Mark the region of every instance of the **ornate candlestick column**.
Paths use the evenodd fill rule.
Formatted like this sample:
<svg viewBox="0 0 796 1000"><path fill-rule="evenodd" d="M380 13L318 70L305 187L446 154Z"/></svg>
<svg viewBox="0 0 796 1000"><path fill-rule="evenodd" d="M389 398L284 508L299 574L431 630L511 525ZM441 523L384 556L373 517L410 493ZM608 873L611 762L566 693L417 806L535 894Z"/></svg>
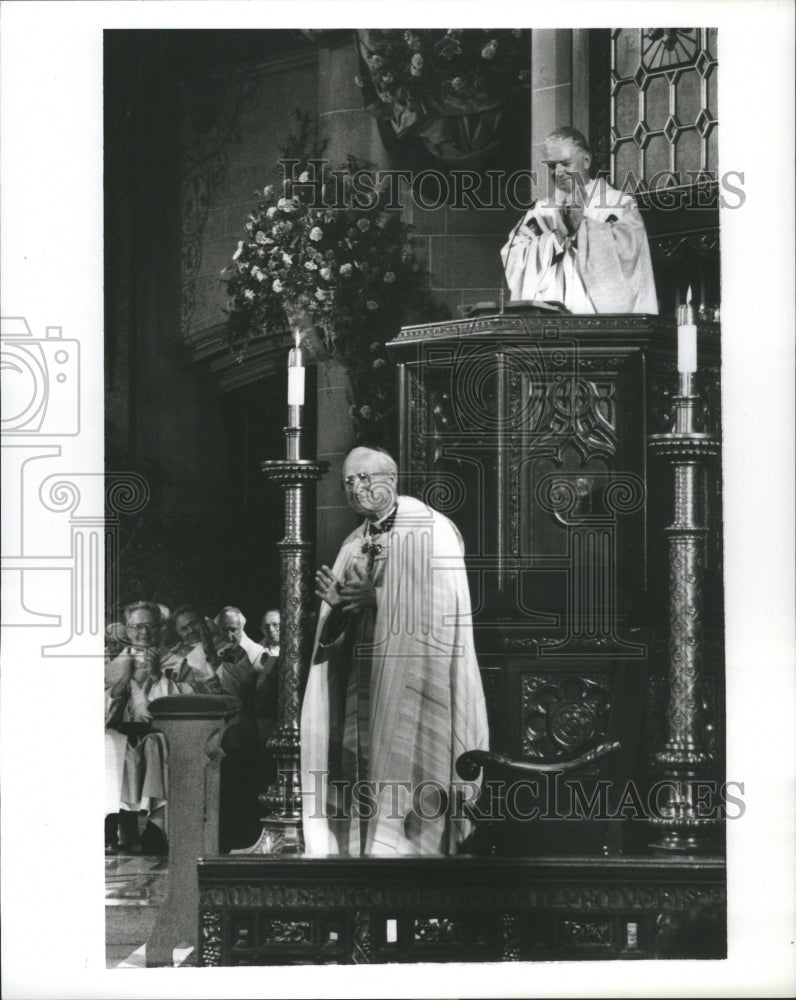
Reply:
<svg viewBox="0 0 796 1000"><path fill-rule="evenodd" d="M664 747L653 756L671 786L668 802L651 822L663 830L663 838L653 846L674 850L692 850L700 847L716 821L709 812L702 816L692 788L694 780L705 775L714 758L704 748L702 696L703 647L702 643L703 581L707 530L703 522L706 463L719 455L719 441L712 436L694 431L694 411L698 398L694 391L692 370L679 373L679 393L675 398L676 415L673 433L650 435L649 444L653 452L670 460L674 467L674 522L668 529L670 596L670 653L667 737Z"/></svg>
<svg viewBox="0 0 796 1000"><path fill-rule="evenodd" d="M279 542L281 582L281 618L278 698L279 710L276 729L268 744L277 763L277 780L259 799L268 811L258 842L245 852L268 854L301 853L304 847L301 816L300 757L300 692L302 677L309 664L312 638L305 625L311 611L310 563L311 546L307 536L307 519L311 508L307 492L328 469L328 462L300 458L301 420L301 405L290 405L289 412L292 426L286 428L287 459L263 461L261 468L268 479L282 487L284 495L285 537Z"/></svg>

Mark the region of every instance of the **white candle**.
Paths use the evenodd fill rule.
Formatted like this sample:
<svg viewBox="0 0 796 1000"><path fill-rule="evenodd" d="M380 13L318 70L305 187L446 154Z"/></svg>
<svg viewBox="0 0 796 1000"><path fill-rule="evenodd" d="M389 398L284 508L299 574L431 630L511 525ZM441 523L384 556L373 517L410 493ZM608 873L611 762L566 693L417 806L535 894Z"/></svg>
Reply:
<svg viewBox="0 0 796 1000"><path fill-rule="evenodd" d="M295 347L290 350L288 360L288 406L303 406L305 389L305 369L303 365L303 353L299 345L300 341L299 331L295 330Z"/></svg>
<svg viewBox="0 0 796 1000"><path fill-rule="evenodd" d="M689 286L685 305L678 306L678 372L683 373L694 373L697 369L697 327L694 321L694 313L691 301L691 290Z"/></svg>

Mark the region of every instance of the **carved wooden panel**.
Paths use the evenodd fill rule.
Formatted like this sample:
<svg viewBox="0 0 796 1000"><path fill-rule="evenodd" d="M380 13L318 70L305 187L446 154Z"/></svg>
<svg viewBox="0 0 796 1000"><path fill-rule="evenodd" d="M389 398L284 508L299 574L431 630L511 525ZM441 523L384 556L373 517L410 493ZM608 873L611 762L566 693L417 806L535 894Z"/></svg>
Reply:
<svg viewBox="0 0 796 1000"><path fill-rule="evenodd" d="M572 758L605 739L611 704L611 678L607 675L580 676L573 673L534 673L521 674L522 728L522 757L545 762Z"/></svg>
<svg viewBox="0 0 796 1000"><path fill-rule="evenodd" d="M199 862L200 912L200 964L241 965L532 960L657 957L657 947L672 949L672 936L681 926L711 926L712 957L722 957L721 931L726 896L723 866L714 859L669 859L658 866L631 856L616 862L551 862L458 858L430 864L428 859L346 860L242 860L226 856Z"/></svg>

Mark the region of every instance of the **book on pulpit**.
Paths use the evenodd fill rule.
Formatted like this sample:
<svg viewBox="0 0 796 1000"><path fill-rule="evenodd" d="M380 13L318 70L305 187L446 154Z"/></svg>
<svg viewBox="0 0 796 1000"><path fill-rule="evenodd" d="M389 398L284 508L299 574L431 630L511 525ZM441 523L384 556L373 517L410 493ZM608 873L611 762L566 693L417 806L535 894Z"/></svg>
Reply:
<svg viewBox="0 0 796 1000"><path fill-rule="evenodd" d="M544 314L569 314L569 310L560 301L512 300L501 305L494 301L484 301L475 303L467 309L466 316L470 317L505 312L517 312Z"/></svg>

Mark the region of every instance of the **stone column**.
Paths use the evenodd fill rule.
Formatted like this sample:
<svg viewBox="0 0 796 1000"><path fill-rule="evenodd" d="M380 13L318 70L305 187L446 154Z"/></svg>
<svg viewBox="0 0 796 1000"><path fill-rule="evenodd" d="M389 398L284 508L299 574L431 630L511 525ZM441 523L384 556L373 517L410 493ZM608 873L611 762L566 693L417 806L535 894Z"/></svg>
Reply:
<svg viewBox="0 0 796 1000"><path fill-rule="evenodd" d="M231 697L208 695L182 695L156 699L149 706L154 728L165 735L168 746L168 771L169 853L167 897L146 946L146 963L148 967L173 965L173 948L184 943L198 949L198 923L199 901L196 861L200 855L218 853L220 770L222 757L221 740L225 728L238 712L238 701Z"/></svg>
<svg viewBox="0 0 796 1000"><path fill-rule="evenodd" d="M580 65L583 46L582 33L567 29L534 29L532 33L531 76L531 170L536 172L538 178L534 193L537 198L547 196L547 168L541 163L542 149L545 138L558 126L573 125L588 134L587 106L574 108L573 85L577 75L578 97L582 97L584 68ZM573 66L573 35L577 35L579 66Z"/></svg>
<svg viewBox="0 0 796 1000"><path fill-rule="evenodd" d="M360 72L354 32L330 31L320 36L318 69L319 75L318 105L320 136L328 141L326 156L334 162L344 162L350 154L380 167L386 164L386 156L375 121L364 109L361 91L354 82L355 76ZM353 426L349 413L351 401L349 380L345 368L335 359L318 358L317 459L329 463L330 471L317 485L317 562L331 565L340 543L357 522L346 502L339 485L343 457L354 442Z"/></svg>

